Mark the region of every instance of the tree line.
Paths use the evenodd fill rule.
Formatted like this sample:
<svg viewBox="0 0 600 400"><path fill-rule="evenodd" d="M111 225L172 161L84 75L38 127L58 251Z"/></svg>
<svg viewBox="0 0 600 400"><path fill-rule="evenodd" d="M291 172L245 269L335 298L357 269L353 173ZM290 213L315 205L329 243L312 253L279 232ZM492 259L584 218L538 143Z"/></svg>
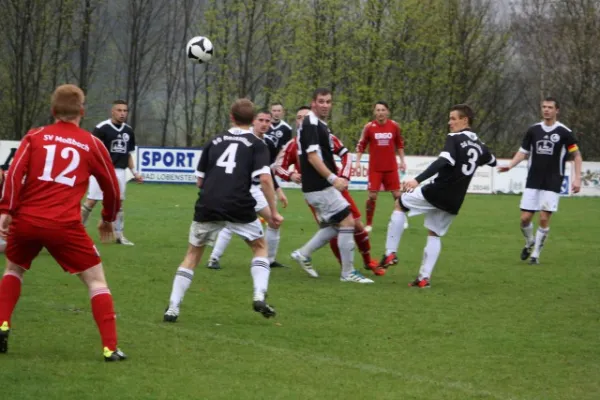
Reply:
<svg viewBox="0 0 600 400"><path fill-rule="evenodd" d="M228 125L228 106L236 97L247 97L263 108L274 102L283 102L291 119L296 107L307 104L314 88L324 86L334 93L333 129L350 148L355 144L376 100L385 100L391 105L392 117L401 123L406 139L408 154L429 155L438 151L446 133L448 108L455 103L469 103L477 112L473 128L500 156L511 156L528 126L540 120L539 103L544 96L556 96L560 101L562 121L576 132L586 159L600 158L600 134L595 126L600 91L600 0L521 0L510 3L491 0L14 0L0 0L5 17L0 27L0 104L4 112L0 117L0 136L5 139L20 139L29 128L51 121L47 102L54 87L62 83L77 83L87 94L87 115L83 124L88 129L109 116L110 104L117 97L130 102L130 124L135 128L139 144L170 146L198 146ZM209 64L195 64L186 58L185 44L196 35L208 36L216 47L213 59Z"/></svg>

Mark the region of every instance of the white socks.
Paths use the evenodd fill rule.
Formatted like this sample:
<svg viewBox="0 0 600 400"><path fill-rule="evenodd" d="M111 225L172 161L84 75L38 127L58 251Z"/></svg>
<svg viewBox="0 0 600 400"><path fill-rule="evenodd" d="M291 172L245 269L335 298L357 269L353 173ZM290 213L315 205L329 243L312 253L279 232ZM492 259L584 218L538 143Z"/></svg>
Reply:
<svg viewBox="0 0 600 400"><path fill-rule="evenodd" d="M210 256L210 259L214 259L218 260L220 259L232 238L232 232L227 228L223 228L219 233L216 241L214 245L213 250Z"/></svg>
<svg viewBox="0 0 600 400"><path fill-rule="evenodd" d="M313 252L326 245L333 238L338 235L338 229L332 226L327 226L321 229L298 251L305 257L311 257ZM338 243L341 252L341 246L338 241Z"/></svg>
<svg viewBox="0 0 600 400"><path fill-rule="evenodd" d="M337 236L340 255L341 259L342 268L341 277L348 277L354 270L353 260L354 258L354 227L342 227L344 228L339 228L339 232Z"/></svg>
<svg viewBox="0 0 600 400"><path fill-rule="evenodd" d="M173 309L178 311L180 305L183 300L184 296L190 285L192 281L194 273L194 270L188 269L181 266L177 270L173 283L173 285L169 303L169 308Z"/></svg>
<svg viewBox="0 0 600 400"><path fill-rule="evenodd" d="M533 223L530 222L528 226L525 227L521 226L521 230L523 235L525 239L525 247L530 247L534 244L533 227Z"/></svg>
<svg viewBox="0 0 600 400"><path fill-rule="evenodd" d="M434 236L428 236L426 245L424 251L421 267L419 271L419 279L430 278L440 253L441 249L441 241L440 237Z"/></svg>
<svg viewBox="0 0 600 400"><path fill-rule="evenodd" d="M251 268L251 273L253 281L254 293L253 301L265 301L265 294L267 293L270 273L270 264L268 259L263 257L256 257L252 259Z"/></svg>
<svg viewBox="0 0 600 400"><path fill-rule="evenodd" d="M392 253L396 253L398 249L402 235L404 231L405 227L405 223L407 219L404 212L395 210L392 214L388 227L386 243L386 250L385 255L387 256Z"/></svg>
<svg viewBox="0 0 600 400"><path fill-rule="evenodd" d="M265 238L267 243L268 249L268 259L270 263L274 262L276 257L280 240L280 230L271 228L267 226Z"/></svg>
<svg viewBox="0 0 600 400"><path fill-rule="evenodd" d="M548 235L550 228L544 228L538 227L535 238L535 244L534 249L531 255L532 258L539 258L542 249L544 245L544 243Z"/></svg>

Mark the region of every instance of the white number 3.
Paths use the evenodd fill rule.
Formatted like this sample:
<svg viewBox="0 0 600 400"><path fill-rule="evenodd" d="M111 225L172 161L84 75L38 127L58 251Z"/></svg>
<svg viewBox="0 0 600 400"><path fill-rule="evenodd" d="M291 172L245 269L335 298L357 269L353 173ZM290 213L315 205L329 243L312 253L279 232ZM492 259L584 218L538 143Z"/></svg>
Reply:
<svg viewBox="0 0 600 400"><path fill-rule="evenodd" d="M67 167L54 178L51 176L53 167L54 165L56 149L56 145L46 145L45 148L47 152L43 174L38 179L43 181L54 182L72 187L75 185L76 176L67 177L66 175L76 170L80 163L80 154L75 148L69 147L63 148L60 154L61 158L66 160L72 155L71 161Z"/></svg>
<svg viewBox="0 0 600 400"><path fill-rule="evenodd" d="M463 174L468 176L473 174L477 166L477 162L479 155L478 151L474 148L468 148L470 149L466 152L470 159L467 160L468 164L463 164L462 169Z"/></svg>

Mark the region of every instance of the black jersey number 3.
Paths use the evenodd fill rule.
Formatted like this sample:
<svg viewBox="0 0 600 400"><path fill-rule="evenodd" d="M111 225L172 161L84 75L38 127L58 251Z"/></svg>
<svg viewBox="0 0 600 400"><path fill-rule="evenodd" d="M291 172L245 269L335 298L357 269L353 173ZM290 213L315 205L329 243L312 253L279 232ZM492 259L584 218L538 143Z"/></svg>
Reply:
<svg viewBox="0 0 600 400"><path fill-rule="evenodd" d="M235 160L237 151L239 144L237 143L231 143L225 150L220 157L216 160L216 166L220 167L225 168L225 174L232 174L236 166L236 162Z"/></svg>

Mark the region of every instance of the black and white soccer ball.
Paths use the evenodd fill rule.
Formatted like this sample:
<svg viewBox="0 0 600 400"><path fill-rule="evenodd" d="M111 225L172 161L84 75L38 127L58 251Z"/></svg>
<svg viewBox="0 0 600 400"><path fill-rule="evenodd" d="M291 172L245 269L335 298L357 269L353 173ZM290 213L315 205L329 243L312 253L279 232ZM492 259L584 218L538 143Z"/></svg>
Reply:
<svg viewBox="0 0 600 400"><path fill-rule="evenodd" d="M213 45L211 41L207 38L202 36L196 36L191 39L187 44L186 50L188 58L196 62L200 63L204 63L210 61L212 57L213 53Z"/></svg>

